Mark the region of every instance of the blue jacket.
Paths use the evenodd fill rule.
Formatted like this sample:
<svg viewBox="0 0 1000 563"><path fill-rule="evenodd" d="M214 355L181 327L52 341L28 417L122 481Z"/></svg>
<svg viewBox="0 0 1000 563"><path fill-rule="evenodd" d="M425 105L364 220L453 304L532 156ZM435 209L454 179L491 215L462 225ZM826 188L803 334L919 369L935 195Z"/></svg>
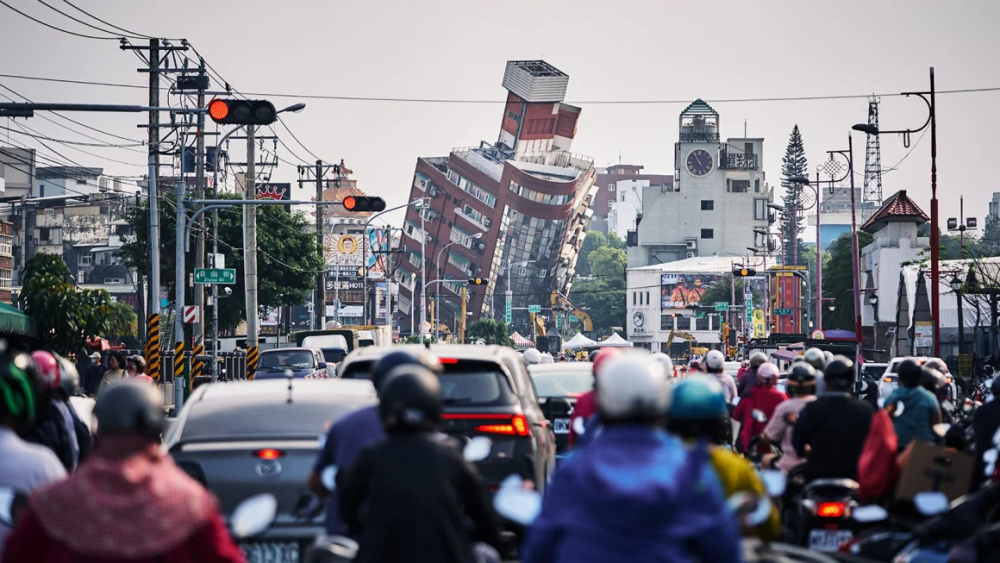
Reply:
<svg viewBox="0 0 1000 563"><path fill-rule="evenodd" d="M696 561L740 562L742 555L736 520L726 506L720 484L709 463L705 447L689 449L678 439L657 428L636 426L604 427L588 447L577 450L557 471L547 489L540 514L528 532L521 559L522 563L604 563L610 561L675 562Z"/></svg>

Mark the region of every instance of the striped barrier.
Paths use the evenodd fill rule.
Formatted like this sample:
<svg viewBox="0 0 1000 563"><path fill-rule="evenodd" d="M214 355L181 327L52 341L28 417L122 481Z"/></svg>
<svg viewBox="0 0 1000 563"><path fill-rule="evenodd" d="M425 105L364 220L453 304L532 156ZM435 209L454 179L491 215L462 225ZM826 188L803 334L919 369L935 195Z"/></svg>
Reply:
<svg viewBox="0 0 1000 563"><path fill-rule="evenodd" d="M246 361L246 376L247 380L253 380L259 359L259 347L249 347L247 352Z"/></svg>
<svg viewBox="0 0 1000 563"><path fill-rule="evenodd" d="M183 378L184 374L185 357L184 350L184 342L175 342L174 367L174 381L176 381Z"/></svg>
<svg viewBox="0 0 1000 563"><path fill-rule="evenodd" d="M211 373L205 373L205 361L203 357L205 353L205 348L202 342L194 345L193 352L194 357L193 360L192 377L203 375L211 375Z"/></svg>
<svg viewBox="0 0 1000 563"><path fill-rule="evenodd" d="M161 377L160 362L160 323L159 314L152 314L147 316L147 332L148 336L145 351L145 356L147 363L147 374L151 377L158 383L162 383L165 378Z"/></svg>

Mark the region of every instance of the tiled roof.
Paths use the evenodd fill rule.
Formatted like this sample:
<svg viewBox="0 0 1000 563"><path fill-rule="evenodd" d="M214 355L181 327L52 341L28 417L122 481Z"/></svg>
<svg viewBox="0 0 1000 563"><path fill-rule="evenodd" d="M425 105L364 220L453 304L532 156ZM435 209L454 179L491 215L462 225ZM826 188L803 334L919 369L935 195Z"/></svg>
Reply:
<svg viewBox="0 0 1000 563"><path fill-rule="evenodd" d="M907 194L905 190L901 190L885 201L881 207L862 225L861 230L871 233L880 230L886 223L896 221L914 222L921 224L928 221L928 217Z"/></svg>

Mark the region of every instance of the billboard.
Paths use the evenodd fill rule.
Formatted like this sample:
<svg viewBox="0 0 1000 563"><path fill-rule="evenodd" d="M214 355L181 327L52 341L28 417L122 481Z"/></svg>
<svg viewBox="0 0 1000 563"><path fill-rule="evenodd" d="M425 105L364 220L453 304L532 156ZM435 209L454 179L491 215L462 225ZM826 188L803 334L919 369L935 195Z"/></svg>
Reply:
<svg viewBox="0 0 1000 563"><path fill-rule="evenodd" d="M261 200L291 200L291 183L256 183L256 199Z"/></svg>
<svg viewBox="0 0 1000 563"><path fill-rule="evenodd" d="M710 286L720 281L725 277L721 274L683 274L663 273L661 277L661 309L686 309L701 303L701 298Z"/></svg>

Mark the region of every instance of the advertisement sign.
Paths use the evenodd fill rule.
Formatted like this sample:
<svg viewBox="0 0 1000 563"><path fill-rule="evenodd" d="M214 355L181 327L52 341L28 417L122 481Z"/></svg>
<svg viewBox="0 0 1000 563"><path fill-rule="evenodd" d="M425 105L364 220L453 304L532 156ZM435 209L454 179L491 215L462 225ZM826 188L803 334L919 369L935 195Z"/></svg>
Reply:
<svg viewBox="0 0 1000 563"><path fill-rule="evenodd" d="M277 326L279 323L279 310L276 308L268 308L265 312L260 319L260 326Z"/></svg>
<svg viewBox="0 0 1000 563"><path fill-rule="evenodd" d="M388 247L389 233L389 229L369 228L367 233L368 247L369 248L367 264L370 277L380 278L384 277L386 259Z"/></svg>
<svg viewBox="0 0 1000 563"><path fill-rule="evenodd" d="M360 246L361 241L358 236L350 234L325 234L324 239L325 255L327 266L333 266L337 265L344 266L352 266L355 273L358 267L362 266L363 257L362 256L363 252Z"/></svg>
<svg viewBox="0 0 1000 563"><path fill-rule="evenodd" d="M933 325L932 321L919 321L914 323L914 346L917 348L929 348L933 346L933 340L934 336Z"/></svg>
<svg viewBox="0 0 1000 563"><path fill-rule="evenodd" d="M753 338L760 339L766 338L766 328L764 311L760 309L755 309L753 312Z"/></svg>
<svg viewBox="0 0 1000 563"><path fill-rule="evenodd" d="M677 274L663 273L661 277L661 309L686 309L701 303L701 298L711 285L723 279L723 275L713 274L709 275L697 274Z"/></svg>
<svg viewBox="0 0 1000 563"><path fill-rule="evenodd" d="M291 183L258 183L256 186L256 199L260 200L264 199L269 200L291 200Z"/></svg>

